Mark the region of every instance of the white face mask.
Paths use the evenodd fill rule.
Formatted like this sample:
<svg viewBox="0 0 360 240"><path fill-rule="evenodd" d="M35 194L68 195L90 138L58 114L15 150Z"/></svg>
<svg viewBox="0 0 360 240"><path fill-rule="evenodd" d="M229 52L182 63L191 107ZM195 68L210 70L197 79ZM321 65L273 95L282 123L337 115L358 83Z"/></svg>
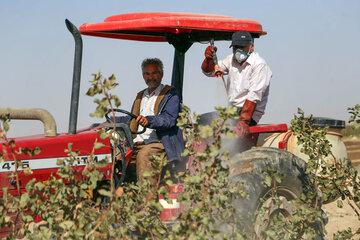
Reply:
<svg viewBox="0 0 360 240"><path fill-rule="evenodd" d="M234 54L236 60L240 63L241 63L246 60L249 55L250 55L250 51L251 51L252 46L251 44L248 52L246 52L240 49L237 49Z"/></svg>

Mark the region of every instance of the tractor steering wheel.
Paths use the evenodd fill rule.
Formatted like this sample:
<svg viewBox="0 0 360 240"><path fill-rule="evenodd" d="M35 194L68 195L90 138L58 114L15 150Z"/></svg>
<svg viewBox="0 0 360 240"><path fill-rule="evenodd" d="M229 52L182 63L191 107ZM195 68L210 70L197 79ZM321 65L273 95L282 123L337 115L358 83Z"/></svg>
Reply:
<svg viewBox="0 0 360 240"><path fill-rule="evenodd" d="M128 111L121 109L113 109L115 113L116 112L120 112L130 116L132 118L138 119L136 118L139 117L134 114ZM146 127L143 127L143 130L136 132L131 131L131 134L141 134L145 132L146 131ZM107 114L105 116L106 120L110 123L113 123L113 119Z"/></svg>

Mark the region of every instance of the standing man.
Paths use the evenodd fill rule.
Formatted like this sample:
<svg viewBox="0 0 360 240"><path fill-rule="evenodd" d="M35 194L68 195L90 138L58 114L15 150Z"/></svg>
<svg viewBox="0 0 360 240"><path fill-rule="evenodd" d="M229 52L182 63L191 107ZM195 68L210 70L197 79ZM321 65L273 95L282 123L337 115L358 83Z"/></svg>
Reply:
<svg viewBox="0 0 360 240"><path fill-rule="evenodd" d="M246 31L233 32L232 38L232 42L230 46L233 50L233 54L229 55L225 59L218 62L218 66L215 66L213 57L217 49L215 46L208 46L205 52L205 59L203 62L201 67L205 75L211 77L215 76L215 71L221 71L224 75L228 75L227 83L226 84L228 99L231 105L239 108L239 119L237 126L242 136L249 134L249 126L256 125L264 113L268 97L270 80L272 76L272 73L265 61L257 52L254 52L254 42L250 33Z"/></svg>
<svg viewBox="0 0 360 240"><path fill-rule="evenodd" d="M133 158L136 162L136 174L138 180L143 180L143 171L153 171L154 169L152 156L155 155L159 156L163 153L165 153L170 166L173 162L181 163L181 155L184 149L184 144L182 132L177 126L177 119L181 110L179 94L175 88L161 83L163 76L163 64L161 60L157 58L149 58L144 60L141 65L142 73L145 82L148 87L138 93L132 107L132 113L139 117L136 119L132 119L130 123L130 129L135 132L140 131L145 127L147 128L145 132L137 135L134 139L134 151ZM125 122L127 117L119 117L116 121ZM148 179L155 185L156 179Z"/></svg>

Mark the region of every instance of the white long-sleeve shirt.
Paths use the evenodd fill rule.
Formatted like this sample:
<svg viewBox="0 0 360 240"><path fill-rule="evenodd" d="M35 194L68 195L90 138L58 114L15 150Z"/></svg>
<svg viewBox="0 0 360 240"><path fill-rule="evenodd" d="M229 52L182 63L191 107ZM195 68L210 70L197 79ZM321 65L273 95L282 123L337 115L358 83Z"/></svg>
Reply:
<svg viewBox="0 0 360 240"><path fill-rule="evenodd" d="M160 84L150 95L148 89L145 90L142 96L142 98L140 106L140 114L138 115L146 116L144 117L149 116L155 115L154 108L156 100L164 86L163 84ZM152 142L160 142L160 141L156 134L156 130L154 129L147 128L145 132L141 134L138 134L134 140L132 141L136 142L143 141L146 139L151 139ZM138 131L142 131L144 129L143 128L140 124L138 127Z"/></svg>
<svg viewBox="0 0 360 240"><path fill-rule="evenodd" d="M272 72L264 60L257 52L253 52L242 65L239 64L232 54L226 57L225 59L218 62L221 71L228 76L227 83L226 81L228 100L231 106L242 107L247 99L256 103L256 108L252 118L257 122L258 122L264 113L269 93L270 80L272 76ZM210 73L204 73L208 76L214 76L214 72Z"/></svg>

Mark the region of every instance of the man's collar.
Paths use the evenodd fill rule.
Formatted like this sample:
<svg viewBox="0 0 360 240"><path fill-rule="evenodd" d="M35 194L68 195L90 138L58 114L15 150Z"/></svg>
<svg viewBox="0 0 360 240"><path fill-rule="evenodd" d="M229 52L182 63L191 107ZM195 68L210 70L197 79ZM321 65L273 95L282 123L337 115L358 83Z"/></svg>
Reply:
<svg viewBox="0 0 360 240"><path fill-rule="evenodd" d="M249 64L250 65L254 64L255 58L255 52L252 52L246 60L245 62Z"/></svg>
<svg viewBox="0 0 360 240"><path fill-rule="evenodd" d="M159 95L164 86L165 85L161 84L150 94L149 93L149 88L146 89L144 93L144 95L148 96L149 97L155 95Z"/></svg>

